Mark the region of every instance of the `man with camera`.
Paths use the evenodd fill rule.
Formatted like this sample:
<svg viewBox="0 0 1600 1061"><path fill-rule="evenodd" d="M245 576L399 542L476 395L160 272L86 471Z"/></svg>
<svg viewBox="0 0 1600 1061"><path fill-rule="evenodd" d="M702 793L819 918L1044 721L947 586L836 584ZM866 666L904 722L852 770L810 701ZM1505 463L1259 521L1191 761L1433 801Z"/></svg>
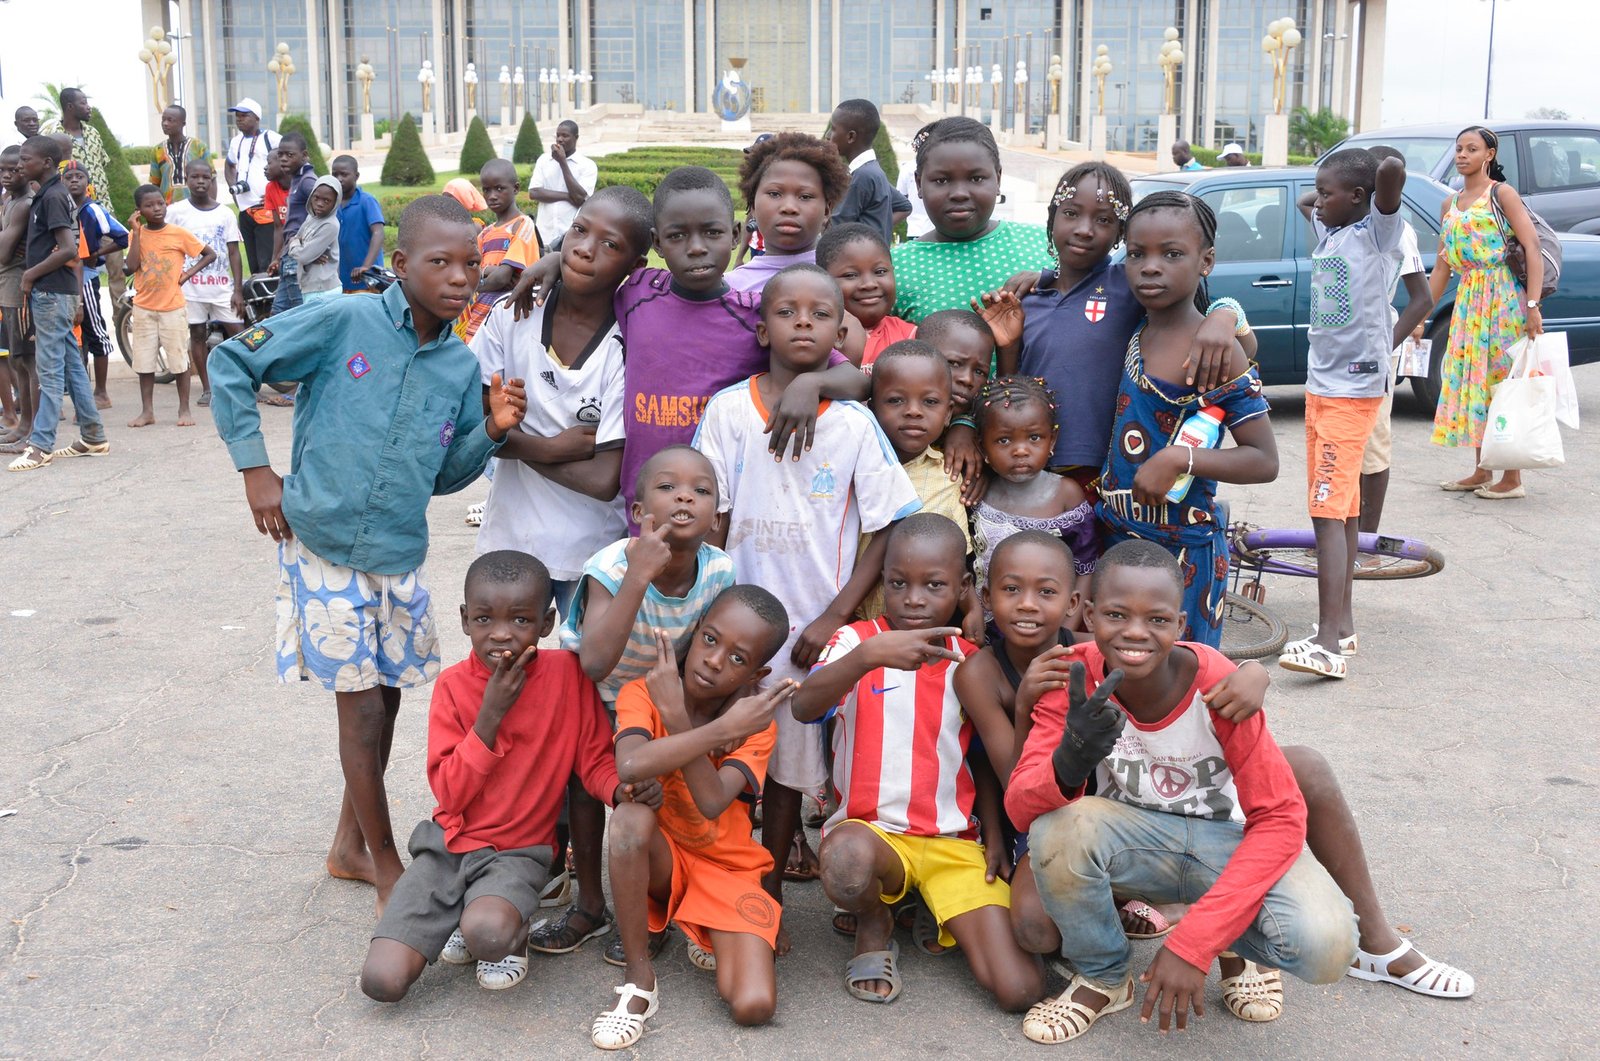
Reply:
<svg viewBox="0 0 1600 1061"><path fill-rule="evenodd" d="M237 131L230 141L225 157L225 175L228 187L239 210L239 227L251 274L264 272L273 259L274 230L275 220L263 202L267 182L266 169L268 158L279 145L280 138L277 133L263 129L261 105L254 99L246 97L229 109L234 116Z"/></svg>

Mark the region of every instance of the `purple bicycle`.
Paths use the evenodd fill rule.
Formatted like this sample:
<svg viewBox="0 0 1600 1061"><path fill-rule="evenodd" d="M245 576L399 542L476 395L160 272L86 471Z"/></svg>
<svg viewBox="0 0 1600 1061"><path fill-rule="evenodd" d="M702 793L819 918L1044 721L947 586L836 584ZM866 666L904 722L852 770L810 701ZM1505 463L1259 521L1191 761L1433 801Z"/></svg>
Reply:
<svg viewBox="0 0 1600 1061"><path fill-rule="evenodd" d="M1231 557L1230 582L1224 603L1223 653L1233 659L1259 658L1279 651L1287 639L1287 623L1265 607L1266 588L1261 576L1273 574L1315 578L1318 572L1314 532L1309 529L1265 529L1245 522L1227 522ZM1389 580L1425 577L1439 572L1446 565L1442 553L1421 540L1377 533L1360 533L1354 577L1358 580ZM1228 517L1226 507L1220 506L1224 520Z"/></svg>

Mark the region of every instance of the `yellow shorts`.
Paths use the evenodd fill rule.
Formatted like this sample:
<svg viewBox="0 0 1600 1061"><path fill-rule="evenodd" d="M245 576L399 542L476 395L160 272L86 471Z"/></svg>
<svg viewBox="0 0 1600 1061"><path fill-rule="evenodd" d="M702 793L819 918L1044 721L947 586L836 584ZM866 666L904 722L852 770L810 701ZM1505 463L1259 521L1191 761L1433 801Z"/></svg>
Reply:
<svg viewBox="0 0 1600 1061"><path fill-rule="evenodd" d="M157 353L164 354L166 370L175 375L185 374L190 370L188 322L185 309L181 307L173 310L160 311L134 306L132 314L131 328L132 352L132 366L137 374L155 374L161 366Z"/></svg>
<svg viewBox="0 0 1600 1061"><path fill-rule="evenodd" d="M869 822L850 818L849 823L860 825L870 830L885 842L901 861L905 885L898 893L881 895L882 902L891 906L901 901L910 887L916 887L940 926L940 944L949 948L957 943L946 928L947 922L965 913L988 906L998 906L1009 909L1010 887L1004 880L986 881L987 863L983 847L978 842L948 837L920 837L888 832Z"/></svg>

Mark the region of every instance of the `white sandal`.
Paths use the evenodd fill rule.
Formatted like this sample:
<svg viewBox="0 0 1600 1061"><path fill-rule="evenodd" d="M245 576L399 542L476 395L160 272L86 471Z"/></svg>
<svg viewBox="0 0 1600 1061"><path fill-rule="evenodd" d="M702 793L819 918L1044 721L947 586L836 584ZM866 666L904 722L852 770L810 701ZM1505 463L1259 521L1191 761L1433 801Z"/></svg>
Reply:
<svg viewBox="0 0 1600 1061"><path fill-rule="evenodd" d="M1284 1002L1283 985L1280 971L1276 969L1265 969L1246 959L1242 972L1236 976L1223 978L1220 985L1223 1002L1232 1014L1242 1020L1255 1023L1271 1022L1283 1014ZM1219 957L1239 957L1231 952L1222 952Z"/></svg>
<svg viewBox="0 0 1600 1061"><path fill-rule="evenodd" d="M604 1012L595 1019L592 1026L592 1042L596 1047L607 1050L617 1050L630 1047L641 1038L646 1020L657 1012L659 1001L659 986L652 990L643 990L630 982L613 989L621 997L614 1009ZM635 997L646 1001L646 1010L641 1013L629 1012L628 1005Z"/></svg>
<svg viewBox="0 0 1600 1061"><path fill-rule="evenodd" d="M485 503L476 503L469 506L466 512L464 521L467 525L476 527L481 526L483 519L486 507Z"/></svg>
<svg viewBox="0 0 1600 1061"><path fill-rule="evenodd" d="M474 960L461 931L458 926L452 933L440 954L440 960L448 964L460 966L468 964Z"/></svg>
<svg viewBox="0 0 1600 1061"><path fill-rule="evenodd" d="M1392 975L1387 970L1393 962L1415 947L1407 939L1395 950L1387 954L1377 955L1358 949L1357 960L1348 971L1346 975L1362 980L1391 984L1429 997L1459 999L1470 997L1475 991L1475 981L1471 975L1453 966L1428 958L1419 951L1424 963L1415 970L1403 976Z"/></svg>
<svg viewBox="0 0 1600 1061"><path fill-rule="evenodd" d="M1279 666L1288 670L1343 680L1347 677L1347 665L1343 655L1337 655L1313 642L1292 651L1285 651L1279 658Z"/></svg>
<svg viewBox="0 0 1600 1061"><path fill-rule="evenodd" d="M1058 997L1041 1001L1030 1008L1024 1019L1022 1032L1029 1040L1045 1044L1063 1043L1083 1035L1100 1018L1131 1007L1134 1003L1134 985L1131 978L1113 992L1109 992L1080 976L1073 977L1066 988ZM1080 986L1108 998L1107 1004L1098 1012L1071 997Z"/></svg>
<svg viewBox="0 0 1600 1061"><path fill-rule="evenodd" d="M483 989L493 991L507 990L520 984L527 975L529 966L527 957L522 954L512 954L498 961L490 962L480 960L477 964L476 977L478 983Z"/></svg>
<svg viewBox="0 0 1600 1061"><path fill-rule="evenodd" d="M30 444L8 466L8 470L12 472L22 472L34 470L50 463L53 458L52 454Z"/></svg>
<svg viewBox="0 0 1600 1061"><path fill-rule="evenodd" d="M694 966L703 971L714 972L717 967L717 960L713 952L699 946L693 939L688 939L686 947L687 957Z"/></svg>
<svg viewBox="0 0 1600 1061"><path fill-rule="evenodd" d="M1287 642L1281 651L1286 654L1291 653L1296 653L1311 646L1314 642L1318 629L1318 624L1313 624L1311 635L1305 638ZM1338 643L1341 655L1352 658L1358 654L1358 634L1353 634L1348 637L1339 639Z"/></svg>
<svg viewBox="0 0 1600 1061"><path fill-rule="evenodd" d="M549 881L545 888L540 892L539 905L541 909L559 907L570 905L572 901L571 873L564 870Z"/></svg>

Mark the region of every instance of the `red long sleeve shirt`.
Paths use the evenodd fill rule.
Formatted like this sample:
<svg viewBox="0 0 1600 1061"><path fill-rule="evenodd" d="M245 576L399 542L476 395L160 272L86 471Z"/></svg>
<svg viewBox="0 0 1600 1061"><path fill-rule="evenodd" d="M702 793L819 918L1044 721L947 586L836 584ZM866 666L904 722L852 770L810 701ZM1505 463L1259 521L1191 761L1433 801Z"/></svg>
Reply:
<svg viewBox="0 0 1600 1061"><path fill-rule="evenodd" d="M1259 714L1235 725L1211 711L1200 697L1235 666L1209 646L1183 643L1176 649L1194 652L1200 661L1193 685L1170 714L1156 723L1142 724L1130 715L1113 751L1095 770L1095 795L1150 810L1211 819L1243 822L1244 835L1216 882L1190 910L1164 942L1167 949L1204 971L1256 918L1265 895L1299 857L1306 835L1306 807L1292 771ZM1065 690L1041 696L1033 712L1034 725L1010 779L1005 809L1019 829L1029 829L1035 819L1082 797L1085 789L1062 793L1051 761L1064 729L1068 702ZM1104 658L1094 644L1075 646L1088 671L1088 690L1093 692L1105 674Z"/></svg>
<svg viewBox="0 0 1600 1061"><path fill-rule="evenodd" d="M500 725L492 751L473 730L491 671L475 654L442 672L435 686L430 709L427 767L428 781L438 801L432 818L444 829L448 851L461 853L488 847L498 850L555 844L555 827L569 778L576 775L589 793L611 806L619 782L611 741L611 727L592 682L583 674L575 652L542 648L529 666L521 694Z"/></svg>

